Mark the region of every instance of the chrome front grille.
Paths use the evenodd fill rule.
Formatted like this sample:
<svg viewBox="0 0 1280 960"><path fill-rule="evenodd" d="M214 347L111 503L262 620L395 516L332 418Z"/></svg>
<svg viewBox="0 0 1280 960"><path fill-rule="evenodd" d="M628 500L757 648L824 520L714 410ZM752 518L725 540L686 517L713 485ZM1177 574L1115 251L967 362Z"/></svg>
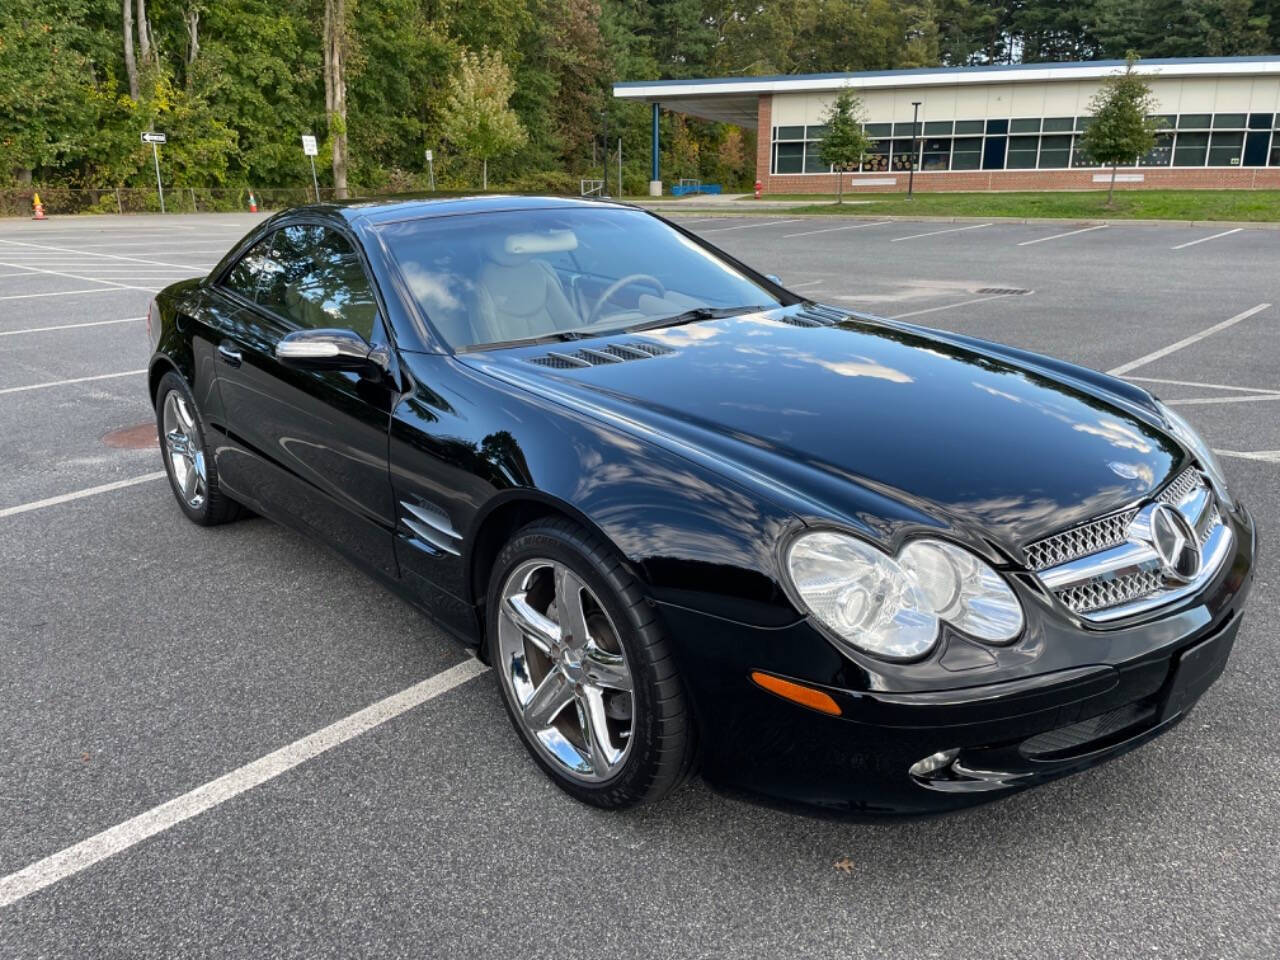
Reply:
<svg viewBox="0 0 1280 960"><path fill-rule="evenodd" d="M1058 598L1078 614L1120 605L1151 595L1161 587L1161 577L1157 571L1143 571L1107 580L1098 579L1057 591Z"/></svg>
<svg viewBox="0 0 1280 960"><path fill-rule="evenodd" d="M1125 542L1127 528L1137 514L1136 508L1095 520L1032 543L1024 549L1029 567L1033 570L1041 570L1121 544Z"/></svg>
<svg viewBox="0 0 1280 960"><path fill-rule="evenodd" d="M1212 487L1195 468L1189 468L1164 487L1152 500L1036 541L1024 548L1027 563L1048 590L1069 609L1083 618L1096 621L1114 620L1154 608L1196 592L1220 568L1229 551L1233 535L1220 514ZM1178 579L1167 569L1155 547L1151 532L1154 515L1159 511L1155 503L1176 509L1188 523L1200 550L1200 568L1189 581Z"/></svg>

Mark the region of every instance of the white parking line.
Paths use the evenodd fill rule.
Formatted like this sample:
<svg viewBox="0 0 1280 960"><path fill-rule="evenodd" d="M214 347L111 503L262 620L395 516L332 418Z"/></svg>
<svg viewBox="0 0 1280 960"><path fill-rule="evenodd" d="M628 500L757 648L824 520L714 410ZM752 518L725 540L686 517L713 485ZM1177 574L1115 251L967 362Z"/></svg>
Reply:
<svg viewBox="0 0 1280 960"><path fill-rule="evenodd" d="M1221 449L1214 449L1214 453L1227 457L1268 462L1280 463L1280 450L1262 451L1236 451Z"/></svg>
<svg viewBox="0 0 1280 960"><path fill-rule="evenodd" d="M1212 240L1231 235L1240 232L1244 228L1236 228L1171 247L1170 250L1179 250Z"/></svg>
<svg viewBox="0 0 1280 960"><path fill-rule="evenodd" d="M1117 376L1124 374L1193 344L1215 333L1228 328L1270 307L1270 303L1261 303L1205 330L1129 362L1107 371L1110 375Z"/></svg>
<svg viewBox="0 0 1280 960"><path fill-rule="evenodd" d="M74 295L108 293L120 293L124 289L151 289L130 287L125 288L120 285L62 291L7 295L0 296L0 301ZM96 283L92 278L82 278Z"/></svg>
<svg viewBox="0 0 1280 960"><path fill-rule="evenodd" d="M1035 239L1018 243L1017 246L1022 246L1031 245L1076 235L1101 229L1105 229L1108 225L1102 224L1063 233Z"/></svg>
<svg viewBox="0 0 1280 960"><path fill-rule="evenodd" d="M889 241L890 243L940 235L955 232L959 232L987 227L992 225L992 223L979 224L934 231L926 233L894 238Z"/></svg>
<svg viewBox="0 0 1280 960"><path fill-rule="evenodd" d="M101 280L79 274L47 269L42 267L28 266L35 273L89 281L125 289L135 289L156 292L158 288L146 287L124 284L109 280ZM25 266L22 264L17 264L0 261L0 266L17 267ZM18 295L10 298L18 298L31 295Z"/></svg>
<svg viewBox="0 0 1280 960"><path fill-rule="evenodd" d="M784 220L768 220L758 223L746 224L700 231L702 233L727 232L727 231L745 229L773 225L779 225L789 223L800 222L799 219L788 219Z"/></svg>
<svg viewBox="0 0 1280 960"><path fill-rule="evenodd" d="M115 373L90 376L4 388L0 388L0 395L74 384L138 375L146 373L146 369L141 369Z"/></svg>
<svg viewBox="0 0 1280 960"><path fill-rule="evenodd" d="M1280 400L1280 392L1271 394L1258 394L1246 396L1228 396L1176 399L1167 399L1163 402L1173 406L1180 405L1210 405L1236 403L1243 403Z"/></svg>
<svg viewBox="0 0 1280 960"><path fill-rule="evenodd" d="M118 324L144 320L146 316L138 316L118 319L55 325L14 330L0 331L0 336L8 336L40 333L63 330Z"/></svg>
<svg viewBox="0 0 1280 960"><path fill-rule="evenodd" d="M847 230L858 229L883 225L894 222L888 220L884 221L867 222L849 225L797 233L783 236L782 239L787 239L818 234Z"/></svg>
<svg viewBox="0 0 1280 960"><path fill-rule="evenodd" d="M1280 393L1278 389L1259 388L1203 382L1138 376L1127 376L1126 379L1133 381L1185 386L1196 387L1200 388L1225 390L1264 394Z"/></svg>
<svg viewBox="0 0 1280 960"><path fill-rule="evenodd" d="M886 319L900 319L947 310L1013 296L1012 294L998 294L914 311L891 316Z"/></svg>
<svg viewBox="0 0 1280 960"><path fill-rule="evenodd" d="M148 482L165 477L165 471L159 471L124 480L113 482L7 508L0 508L0 519L49 507L113 491Z"/></svg>
<svg viewBox="0 0 1280 960"><path fill-rule="evenodd" d="M14 903L221 804L399 716L486 672L489 668L472 657L460 663L182 795L0 879L0 909Z"/></svg>
<svg viewBox="0 0 1280 960"><path fill-rule="evenodd" d="M109 254L64 247L0 239L0 243L32 249L74 254L85 257L92 257L167 266L192 267L192 264L182 264L128 256Z"/></svg>

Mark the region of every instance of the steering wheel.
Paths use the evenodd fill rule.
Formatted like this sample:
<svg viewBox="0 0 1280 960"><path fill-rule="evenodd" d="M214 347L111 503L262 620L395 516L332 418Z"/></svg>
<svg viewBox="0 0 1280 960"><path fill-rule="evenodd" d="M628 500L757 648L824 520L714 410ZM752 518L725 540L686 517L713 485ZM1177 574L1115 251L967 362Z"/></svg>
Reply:
<svg viewBox="0 0 1280 960"><path fill-rule="evenodd" d="M610 284L600 296L591 310L587 323L588 326L596 322L605 304L614 296L627 286L638 283L642 283L656 290L660 297L664 297L666 292L665 287L657 278L647 274L636 273L624 276Z"/></svg>

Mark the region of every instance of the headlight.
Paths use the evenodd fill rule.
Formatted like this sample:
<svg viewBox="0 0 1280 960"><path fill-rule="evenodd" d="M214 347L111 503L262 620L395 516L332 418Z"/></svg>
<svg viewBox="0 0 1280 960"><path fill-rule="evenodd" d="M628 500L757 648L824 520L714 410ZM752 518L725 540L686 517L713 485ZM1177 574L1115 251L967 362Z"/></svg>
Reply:
<svg viewBox="0 0 1280 960"><path fill-rule="evenodd" d="M1231 503L1224 471L1216 456L1208 444L1190 424L1187 420L1162 402L1157 401L1157 405L1172 434L1189 448L1212 483L1219 498L1226 504Z"/></svg>
<svg viewBox="0 0 1280 960"><path fill-rule="evenodd" d="M841 533L828 531L803 534L787 549L787 569L792 583L806 609L841 640L858 649L886 659L911 660L927 654L937 642L941 620L976 638L991 643L1009 642L1022 631L1023 615L1019 602L1003 578L979 558L960 547L942 540L922 539L909 542L894 559L863 540Z"/></svg>

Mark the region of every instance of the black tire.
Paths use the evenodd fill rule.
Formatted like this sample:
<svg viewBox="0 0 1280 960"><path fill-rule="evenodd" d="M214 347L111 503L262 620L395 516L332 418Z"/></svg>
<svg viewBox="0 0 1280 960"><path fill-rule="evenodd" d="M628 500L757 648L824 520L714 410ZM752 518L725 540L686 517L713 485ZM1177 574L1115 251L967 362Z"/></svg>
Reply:
<svg viewBox="0 0 1280 960"><path fill-rule="evenodd" d="M609 543L565 518L536 520L518 531L499 553L490 577L486 607L486 640L498 687L511 722L533 759L561 789L582 802L606 809L620 809L660 800L685 781L695 769L698 745L697 728L663 628L637 581L619 559ZM498 638L499 605L504 585L518 565L536 558L549 559L567 566L595 595L617 631L634 682L633 705L634 723L629 750L620 771L602 783L584 783L551 765L532 741L500 672L504 669Z"/></svg>
<svg viewBox="0 0 1280 960"><path fill-rule="evenodd" d="M171 489L180 508L192 522L202 526L214 526L235 520L242 512L240 505L223 493L219 485L212 449L208 444L200 410L185 380L175 372L171 371L162 376L156 395L156 423L162 458ZM205 491L202 504L194 507L183 494L175 473L166 442L164 419L166 403L171 393L177 393L191 415L196 436L195 441L202 455L205 474Z"/></svg>

